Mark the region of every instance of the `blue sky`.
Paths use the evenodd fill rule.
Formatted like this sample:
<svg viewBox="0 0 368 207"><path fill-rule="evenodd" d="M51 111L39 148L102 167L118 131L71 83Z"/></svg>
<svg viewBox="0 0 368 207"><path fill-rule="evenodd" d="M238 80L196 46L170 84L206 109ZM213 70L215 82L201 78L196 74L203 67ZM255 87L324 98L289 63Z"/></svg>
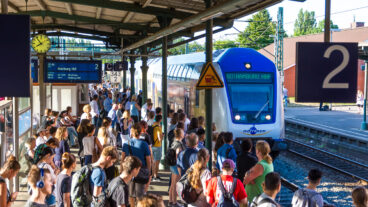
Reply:
<svg viewBox="0 0 368 207"><path fill-rule="evenodd" d="M366 22L364 26L368 26L368 0L331 0L331 19L334 23L338 25L340 29L350 28L350 23L353 22L354 16L356 21ZM268 8L273 20L276 21L277 17L278 8L283 6L284 10L284 28L288 34L293 34L294 24L295 20L300 9L311 11L315 11L317 22L324 19L325 1L323 0L307 0L302 3L285 0L280 3ZM236 39L238 32L234 29L230 29L223 32L214 35L214 40L225 39ZM242 18L235 22L234 27L242 31L243 31L248 24L245 22L240 22L243 20L247 20L251 18L252 14ZM202 39L197 42L204 42L204 39Z"/></svg>

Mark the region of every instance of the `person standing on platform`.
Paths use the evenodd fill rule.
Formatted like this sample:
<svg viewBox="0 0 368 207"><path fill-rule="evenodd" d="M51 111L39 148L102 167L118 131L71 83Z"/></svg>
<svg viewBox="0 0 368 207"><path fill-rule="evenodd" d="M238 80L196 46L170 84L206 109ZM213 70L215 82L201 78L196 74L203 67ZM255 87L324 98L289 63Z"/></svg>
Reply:
<svg viewBox="0 0 368 207"><path fill-rule="evenodd" d="M284 85L283 88L283 94L284 102L285 106L284 104L285 108L287 107L288 99L288 90Z"/></svg>
<svg viewBox="0 0 368 207"><path fill-rule="evenodd" d="M155 121L155 112L154 111L150 111L149 113L148 111L148 115L147 122L148 126L152 126Z"/></svg>
<svg viewBox="0 0 368 207"><path fill-rule="evenodd" d="M71 198L70 191L71 193L72 172L76 167L76 159L73 154L67 152L62 155L62 160L61 158L62 164L62 170L58 176L57 175L56 184L55 190L56 192L56 197L57 207L72 207Z"/></svg>
<svg viewBox="0 0 368 207"><path fill-rule="evenodd" d="M91 108L92 107L88 104L87 104L83 106L83 112L84 112L81 116L80 118L81 120L86 119L90 120L91 121L92 121Z"/></svg>
<svg viewBox="0 0 368 207"><path fill-rule="evenodd" d="M353 203L355 207L367 207L368 205L368 193L366 188L361 186L360 187L356 187L352 192L352 197Z"/></svg>
<svg viewBox="0 0 368 207"><path fill-rule="evenodd" d="M153 130L153 138L152 136L153 141L153 145L152 149L154 161L153 166L153 176L152 180L155 181L161 181L160 177L158 177L159 164L162 156L162 143L163 137L162 128L160 124L162 120L162 116L160 115L156 115L155 121L152 126Z"/></svg>
<svg viewBox="0 0 368 207"><path fill-rule="evenodd" d="M42 144L46 143L47 139L45 136L46 132L46 129L41 127L37 130L37 134L38 136L36 140L36 147Z"/></svg>
<svg viewBox="0 0 368 207"><path fill-rule="evenodd" d="M256 157L251 153L253 146L252 142L250 138L246 138L248 139L243 140L241 144L241 148L242 150L241 154L237 157L237 163L236 161L238 172L238 179L243 180L246 172L248 172L253 166L257 164L258 160L257 157Z"/></svg>
<svg viewBox="0 0 368 207"><path fill-rule="evenodd" d="M28 183L32 190L32 194L28 200L25 206L26 207L48 207L48 206L45 201L46 201L46 197L52 193L53 183L52 177L49 170L41 168L41 169L37 168L37 166L33 165L28 175Z"/></svg>
<svg viewBox="0 0 368 207"><path fill-rule="evenodd" d="M149 110L150 112L152 108L152 104L150 109L148 106L148 105L152 103L152 100L149 98L148 98L145 104L142 105L141 110L141 116L142 120L147 121L148 114Z"/></svg>
<svg viewBox="0 0 368 207"><path fill-rule="evenodd" d="M276 195L280 192L281 188L281 180L280 175L276 172L270 172L265 176L265 180L262 184L264 191L261 195L256 197L251 204L250 207L279 207L280 205L275 201Z"/></svg>
<svg viewBox="0 0 368 207"><path fill-rule="evenodd" d="M132 181L133 178L137 176L142 165L142 162L137 157L133 156L129 156L125 158L123 162L121 162L120 168L121 174L110 182L108 186L108 191L111 192L110 205L110 206L115 207L129 207L129 185Z"/></svg>
<svg viewBox="0 0 368 207"><path fill-rule="evenodd" d="M105 111L108 112L111 110L113 102L112 99L112 93L110 92L108 92L108 97L105 99L103 104L104 108Z"/></svg>
<svg viewBox="0 0 368 207"><path fill-rule="evenodd" d="M236 151L232 145L233 143L233 134L230 132L225 132L223 137L225 144L220 147L217 152L217 163L216 165L218 169L222 169L222 162L227 159L229 159L233 160L234 163L236 163L237 157ZM235 165L235 172L237 172L237 169Z"/></svg>
<svg viewBox="0 0 368 207"><path fill-rule="evenodd" d="M137 97L138 96L134 95L131 97L130 110L131 117L134 121L134 123L138 123L139 115L140 112L139 112L141 109L137 101Z"/></svg>
<svg viewBox="0 0 368 207"><path fill-rule="evenodd" d="M16 198L18 193L17 192L11 193L8 189L7 184L5 179L9 180L9 181L13 179L18 173L21 167L19 163L16 159L15 156L12 155L8 157L8 158L4 165L1 167L0 172L0 206L3 207L11 207Z"/></svg>
<svg viewBox="0 0 368 207"><path fill-rule="evenodd" d="M258 163L250 170L250 172L245 175L243 183L244 183L246 191L248 195L248 198L249 202L252 202L254 198L262 194L263 192L262 184L265 180L265 176L269 173L274 171L273 163L272 162L272 158L269 154L271 150L269 144L265 141L261 140L263 141L258 141L256 144L256 155L258 159Z"/></svg>
<svg viewBox="0 0 368 207"><path fill-rule="evenodd" d="M111 120L112 121L111 128L114 129L115 129L115 127L118 122L119 121L117 116L118 106L117 104L113 104L112 108L111 109L108 114L108 116Z"/></svg>
<svg viewBox="0 0 368 207"><path fill-rule="evenodd" d="M319 185L322 177L322 173L320 170L316 169L311 169L308 174L308 180L309 182L307 187L305 188L298 189L294 194L294 195L292 199L292 206L295 207L307 207L306 203L308 203L308 206L319 207L323 207L323 198L321 194L316 191L317 186Z"/></svg>
<svg viewBox="0 0 368 207"><path fill-rule="evenodd" d="M177 159L177 164L180 176L183 176L187 171L195 162L197 160L197 156L198 150L197 151L198 140L198 136L194 133L187 135L187 142L186 140L187 147L185 150L180 152Z"/></svg>
<svg viewBox="0 0 368 207"><path fill-rule="evenodd" d="M133 122L130 116L130 112L129 110L125 110L123 114L123 116L121 120L120 120L121 138L122 142L122 146L130 141L130 136L129 138L130 133L130 129L133 123Z"/></svg>
<svg viewBox="0 0 368 207"><path fill-rule="evenodd" d="M82 140L83 149L84 161L84 165L87 165L92 163L93 152L95 149L95 137L93 136L95 132L95 128L94 125L90 124L86 126L87 137L86 135Z"/></svg>
<svg viewBox="0 0 368 207"><path fill-rule="evenodd" d="M99 114L98 99L98 95L94 95L93 98L94 99L90 102L91 110L92 120L92 124L94 124L97 128L98 124L99 116L100 112Z"/></svg>
<svg viewBox="0 0 368 207"><path fill-rule="evenodd" d="M68 132L66 128L67 127L61 127L57 129L55 137L59 142L59 144L57 148L55 148L55 152L54 161L55 165L60 169L61 169L62 159L62 155L66 152L70 153L70 148L68 142L67 143L68 136Z"/></svg>

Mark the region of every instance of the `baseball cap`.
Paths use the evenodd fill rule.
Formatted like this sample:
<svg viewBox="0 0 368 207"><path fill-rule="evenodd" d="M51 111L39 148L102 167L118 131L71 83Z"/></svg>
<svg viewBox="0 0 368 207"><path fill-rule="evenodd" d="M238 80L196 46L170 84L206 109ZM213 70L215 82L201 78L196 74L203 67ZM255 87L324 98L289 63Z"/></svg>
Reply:
<svg viewBox="0 0 368 207"><path fill-rule="evenodd" d="M227 160L224 160L222 164L222 168L228 168L235 169L235 162L234 164L233 160L229 159L225 159Z"/></svg>
<svg viewBox="0 0 368 207"><path fill-rule="evenodd" d="M38 134L43 131L47 131L46 130L44 127L40 127L37 131L37 135Z"/></svg>

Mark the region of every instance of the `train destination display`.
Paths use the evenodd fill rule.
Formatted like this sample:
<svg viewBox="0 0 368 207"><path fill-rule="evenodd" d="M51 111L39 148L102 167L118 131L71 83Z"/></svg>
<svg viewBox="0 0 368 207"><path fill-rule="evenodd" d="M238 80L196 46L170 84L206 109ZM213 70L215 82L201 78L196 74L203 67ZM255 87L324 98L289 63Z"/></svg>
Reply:
<svg viewBox="0 0 368 207"><path fill-rule="evenodd" d="M101 83L102 73L101 61L89 61L67 60L68 61L62 60L46 60L45 65L46 65L45 74L45 82L50 83Z"/></svg>
<svg viewBox="0 0 368 207"><path fill-rule="evenodd" d="M232 73L228 72L227 74L226 72L226 79L228 83L240 83L244 82L248 83L250 82L272 83L273 77L272 73L256 72L240 72Z"/></svg>

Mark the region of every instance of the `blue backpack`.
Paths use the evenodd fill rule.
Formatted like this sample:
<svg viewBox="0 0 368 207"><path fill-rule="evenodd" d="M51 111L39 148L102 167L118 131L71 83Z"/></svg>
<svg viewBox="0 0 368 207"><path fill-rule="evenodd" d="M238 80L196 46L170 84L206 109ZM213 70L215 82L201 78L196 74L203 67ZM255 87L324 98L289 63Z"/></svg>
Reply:
<svg viewBox="0 0 368 207"><path fill-rule="evenodd" d="M227 192L226 189L225 189L220 176L218 176L217 179L218 188L221 190L222 194L219 200L217 207L239 207L239 203L236 200L233 194L236 188L237 180L237 178L233 177L233 183L230 192Z"/></svg>

